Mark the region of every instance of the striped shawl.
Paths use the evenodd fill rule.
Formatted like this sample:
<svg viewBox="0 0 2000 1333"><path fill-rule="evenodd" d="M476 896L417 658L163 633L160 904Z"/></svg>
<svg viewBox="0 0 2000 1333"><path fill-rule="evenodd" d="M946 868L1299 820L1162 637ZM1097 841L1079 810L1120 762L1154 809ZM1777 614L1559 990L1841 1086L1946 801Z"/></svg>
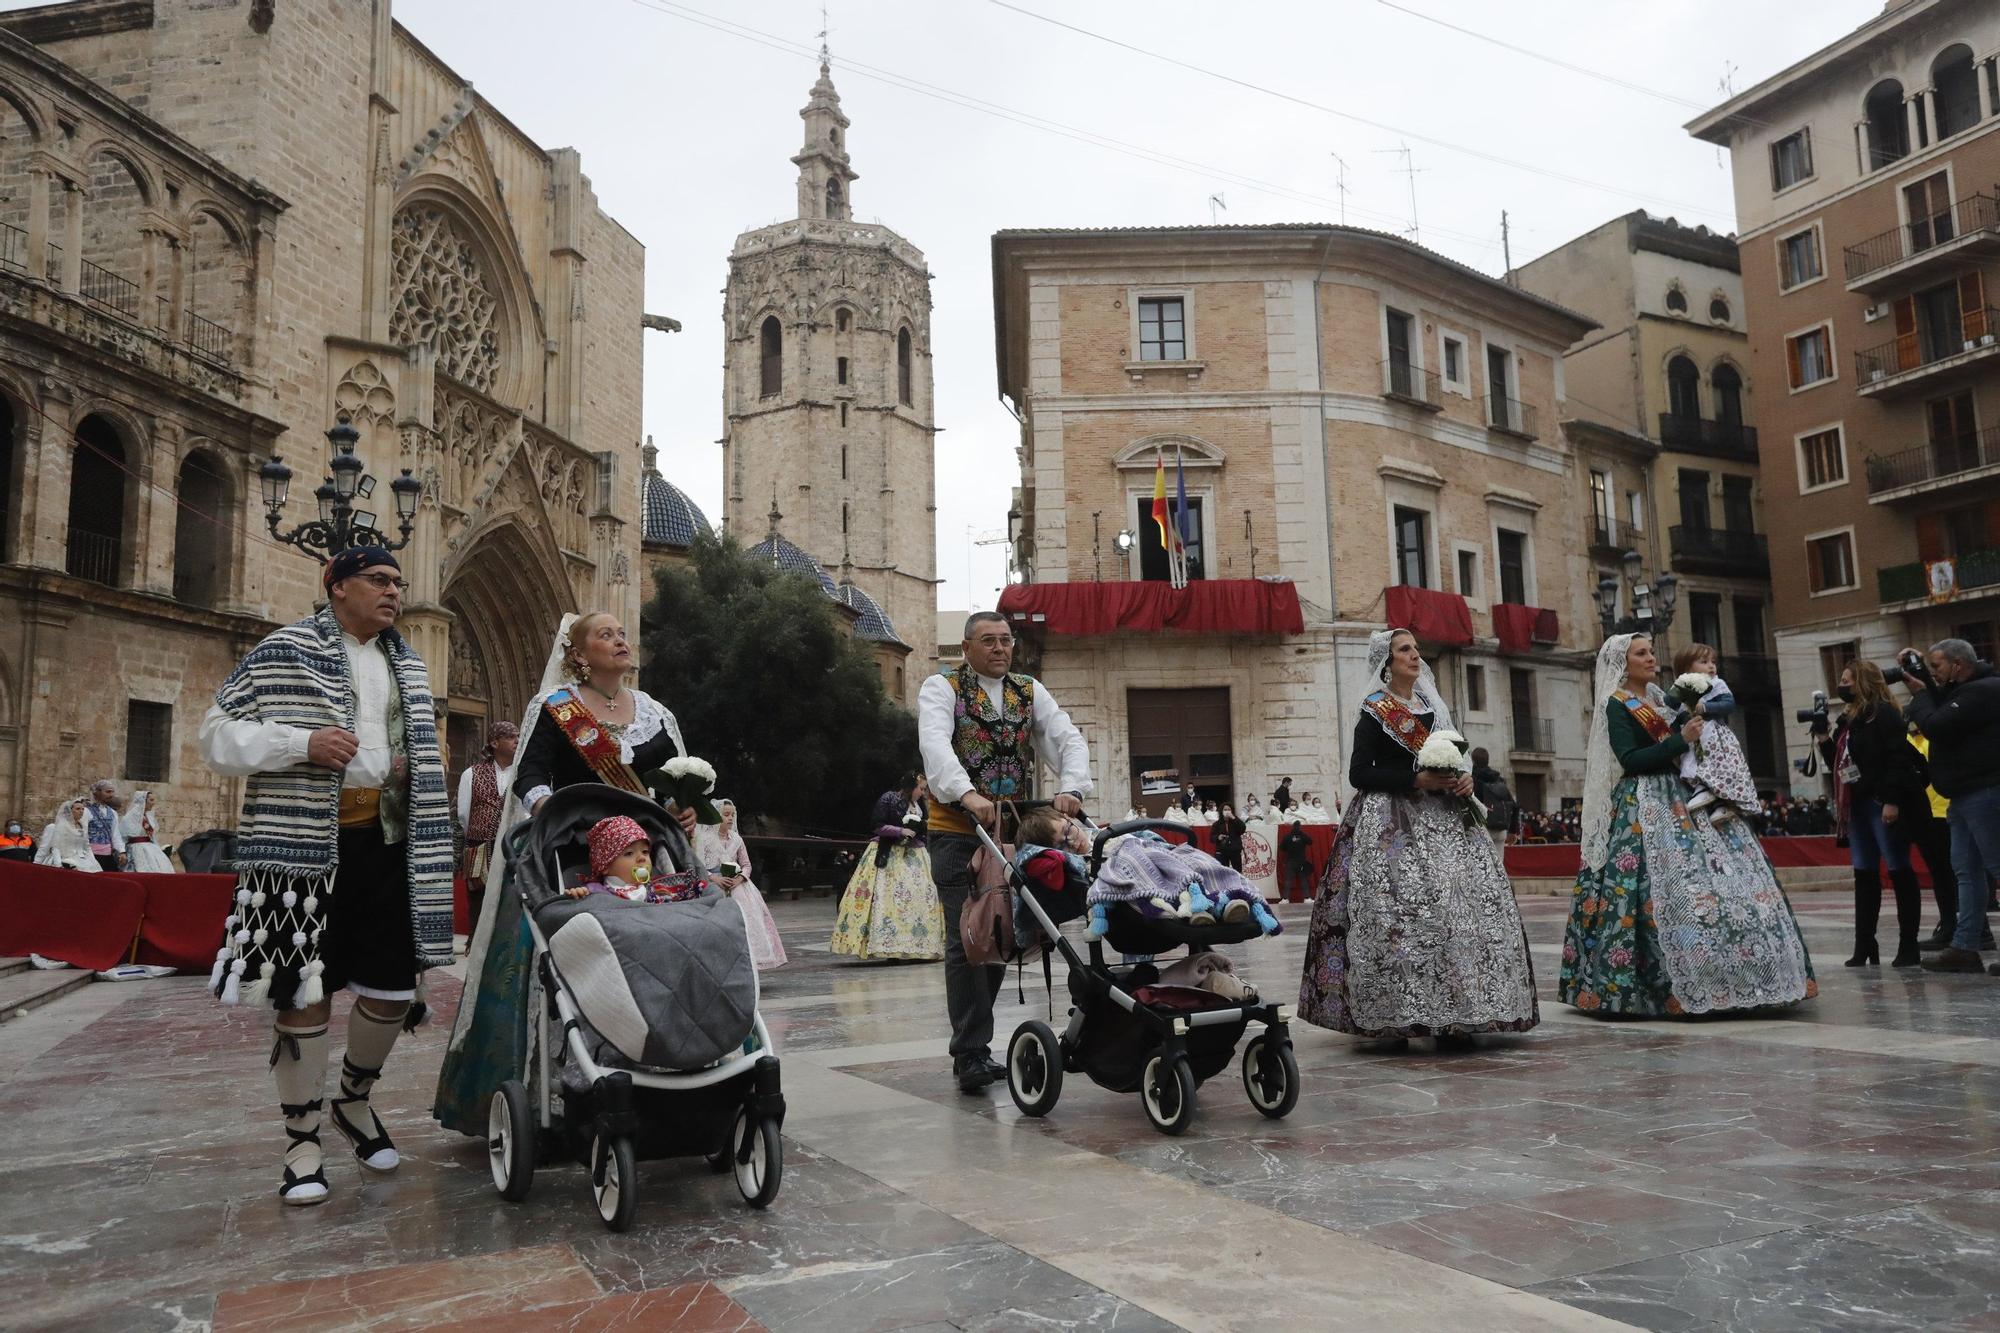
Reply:
<svg viewBox="0 0 2000 1333"><path fill-rule="evenodd" d="M340 776L329 770L303 764L252 776L247 785L233 864L239 886L210 983L226 1003L268 1001L280 1008L305 1007L323 998L319 946L338 864ZM394 628L376 640L389 659L395 688L390 721L400 715L409 776L406 811L392 808L403 803L385 792L385 828L403 827L412 925L420 969L452 962L453 829L429 685L423 662ZM243 660L215 696L218 706L236 720L277 723L309 730L332 726L355 729L355 697L339 625L328 608L268 635Z"/></svg>

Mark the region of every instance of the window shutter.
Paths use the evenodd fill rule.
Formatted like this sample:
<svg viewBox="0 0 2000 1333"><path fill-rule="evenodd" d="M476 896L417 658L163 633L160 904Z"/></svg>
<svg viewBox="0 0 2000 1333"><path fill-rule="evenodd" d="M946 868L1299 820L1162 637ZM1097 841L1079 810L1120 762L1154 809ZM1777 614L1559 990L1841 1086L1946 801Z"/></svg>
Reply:
<svg viewBox="0 0 2000 1333"><path fill-rule="evenodd" d="M1800 131L1801 155L1803 177L1810 177L1814 175L1810 126L1807 126Z"/></svg>
<svg viewBox="0 0 2000 1333"><path fill-rule="evenodd" d="M1915 524L1919 559L1926 562L1943 558L1946 554L1946 540L1943 519L1939 514L1926 514L1916 517Z"/></svg>
<svg viewBox="0 0 2000 1333"><path fill-rule="evenodd" d="M1898 370L1909 370L1919 364L1920 356L1916 327L1914 296L1903 296L1894 303L1894 321L1896 334L1897 366Z"/></svg>
<svg viewBox="0 0 2000 1333"><path fill-rule="evenodd" d="M1975 270L1961 276L1958 281L1959 297L1964 339L1975 341L1988 332L1983 291L1983 278L1981 273Z"/></svg>
<svg viewBox="0 0 2000 1333"><path fill-rule="evenodd" d="M1983 516L1983 532L1982 549L1990 549L2000 542L2000 499L1992 499L1985 502Z"/></svg>
<svg viewBox="0 0 2000 1333"><path fill-rule="evenodd" d="M1822 591L1826 585L1823 575L1824 544L1827 539L1807 542L1807 566L1809 591L1816 593Z"/></svg>
<svg viewBox="0 0 2000 1333"><path fill-rule="evenodd" d="M1786 339L1786 352L1790 387L1797 388L1802 387L1802 376L1797 338Z"/></svg>

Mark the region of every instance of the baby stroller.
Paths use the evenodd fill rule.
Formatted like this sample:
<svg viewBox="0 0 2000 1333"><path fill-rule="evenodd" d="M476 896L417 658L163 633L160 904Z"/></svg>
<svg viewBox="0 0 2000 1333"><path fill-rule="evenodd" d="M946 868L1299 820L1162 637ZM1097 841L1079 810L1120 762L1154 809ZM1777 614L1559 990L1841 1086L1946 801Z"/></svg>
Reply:
<svg viewBox="0 0 2000 1333"><path fill-rule="evenodd" d="M520 894L532 941L529 1066L497 1089L490 1104L488 1142L491 1177L504 1200L526 1198L538 1166L569 1159L587 1166L598 1216L614 1233L630 1226L636 1203L635 1162L704 1154L712 1170L732 1170L744 1200L763 1209L778 1193L782 1173L780 1064L757 1008L757 977L739 907L713 886L687 902L651 905L600 894L573 900L561 891L589 879L588 831L600 820L620 814L635 819L651 838L659 871L698 868L682 831L655 801L605 785L568 786L549 797L536 817L510 834L504 891Z"/></svg>
<svg viewBox="0 0 2000 1333"><path fill-rule="evenodd" d="M1173 988L1145 1001L1139 997L1159 979L1159 969L1149 962L1111 964L1105 959L1104 944L1124 954L1158 955L1186 945L1195 951L1254 938L1262 932L1256 920L1208 924L1148 918L1126 903L1111 907L1106 936L1088 941L1088 963L1058 927L1084 913L1082 893L1049 894L1009 862L1009 883L1048 944L1065 961L1071 1006L1062 1034L1038 1019L1021 1023L1009 1041L1006 1063L1010 1095L1023 1114L1039 1118L1055 1108L1066 1073L1082 1072L1113 1093L1139 1092L1148 1120L1161 1133L1179 1136L1193 1120L1198 1085L1225 1069L1250 1022L1264 1025L1243 1051L1241 1078L1251 1104L1267 1118L1281 1119L1295 1107L1301 1082L1287 1027L1291 1007L1254 1000L1243 1002ZM1186 831L1185 825L1138 819L1095 830L1087 865L1092 880L1102 869L1109 841L1148 829ZM975 827L990 856L1002 854L983 826Z"/></svg>

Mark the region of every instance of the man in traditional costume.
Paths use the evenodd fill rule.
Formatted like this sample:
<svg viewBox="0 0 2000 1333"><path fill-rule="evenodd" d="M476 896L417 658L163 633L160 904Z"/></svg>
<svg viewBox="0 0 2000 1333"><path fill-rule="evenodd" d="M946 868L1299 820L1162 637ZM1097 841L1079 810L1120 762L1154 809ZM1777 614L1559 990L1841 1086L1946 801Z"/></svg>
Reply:
<svg viewBox="0 0 2000 1333"><path fill-rule="evenodd" d="M1079 814L1090 787L1087 746L1081 733L1040 681L1010 671L1015 641L1004 617L984 611L967 618L963 662L956 670L929 677L920 689L918 713L919 744L932 800L927 823L931 865L944 915L946 995L952 1033L953 1074L962 1092L978 1092L1006 1073L991 1057L992 1006L1004 977L1003 966L973 967L966 959L959 933L960 914L971 888L971 860L977 844L974 820L999 833L998 802L1027 798L1038 755L1048 757L1057 774L1054 807L1068 815Z"/></svg>
<svg viewBox="0 0 2000 1333"><path fill-rule="evenodd" d="M494 841L512 778L514 761L519 741L519 728L515 723L501 719L489 729L488 740L479 760L461 775L457 796L457 814L464 840L469 922L476 924L480 916Z"/></svg>
<svg viewBox="0 0 2000 1333"><path fill-rule="evenodd" d="M279 1196L286 1205L318 1204L328 1196L319 1137L329 1050L330 995L342 987L354 992L338 1091L327 1112L368 1172L391 1173L400 1158L369 1101L399 1033L423 1019L418 973L452 962L452 824L425 664L395 630L404 588L394 556L378 546L339 552L325 567L328 604L314 615L271 633L246 656L220 690L199 731L203 755L219 774L248 778L235 856L239 887L210 983L224 1003L270 1003L277 1012L271 1062L288 1144Z"/></svg>
<svg viewBox="0 0 2000 1333"><path fill-rule="evenodd" d="M115 784L108 778L94 784L85 808L84 827L92 854L103 871L114 872L126 868L127 845L122 827L121 812Z"/></svg>

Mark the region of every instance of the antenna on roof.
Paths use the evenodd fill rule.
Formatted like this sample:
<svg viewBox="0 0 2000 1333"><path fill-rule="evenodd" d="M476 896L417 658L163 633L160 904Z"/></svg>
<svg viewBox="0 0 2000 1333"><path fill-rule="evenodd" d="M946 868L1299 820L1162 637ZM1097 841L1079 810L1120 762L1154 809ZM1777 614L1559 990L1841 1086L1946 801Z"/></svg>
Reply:
<svg viewBox="0 0 2000 1333"><path fill-rule="evenodd" d="M820 43L820 63L824 66L830 64L830 54L829 39L831 27L828 17L828 5L821 4L822 28L816 35Z"/></svg>
<svg viewBox="0 0 2000 1333"><path fill-rule="evenodd" d="M1220 191L1209 196L1207 201L1211 214L1211 224L1216 225L1218 221L1218 210L1227 212L1227 205L1224 196Z"/></svg>
<svg viewBox="0 0 2000 1333"><path fill-rule="evenodd" d="M1718 81L1717 88L1725 103L1735 96L1733 88L1733 76L1739 67L1734 63L1725 59L1723 72ZM1721 143L1716 143L1715 148L1716 163L1719 169L1724 168Z"/></svg>
<svg viewBox="0 0 2000 1333"><path fill-rule="evenodd" d="M1420 243L1420 231L1419 227L1415 176L1422 170L1414 167L1413 150L1404 142L1398 148L1383 150L1373 150L1379 153L1400 155L1405 163L1401 170L1408 177L1411 205L1411 224L1407 233L1413 241Z"/></svg>
<svg viewBox="0 0 2000 1333"><path fill-rule="evenodd" d="M1346 226L1345 200L1348 190L1345 184L1345 173L1348 166L1336 151L1330 154L1336 164L1336 187L1339 203L1339 215L1340 225Z"/></svg>

